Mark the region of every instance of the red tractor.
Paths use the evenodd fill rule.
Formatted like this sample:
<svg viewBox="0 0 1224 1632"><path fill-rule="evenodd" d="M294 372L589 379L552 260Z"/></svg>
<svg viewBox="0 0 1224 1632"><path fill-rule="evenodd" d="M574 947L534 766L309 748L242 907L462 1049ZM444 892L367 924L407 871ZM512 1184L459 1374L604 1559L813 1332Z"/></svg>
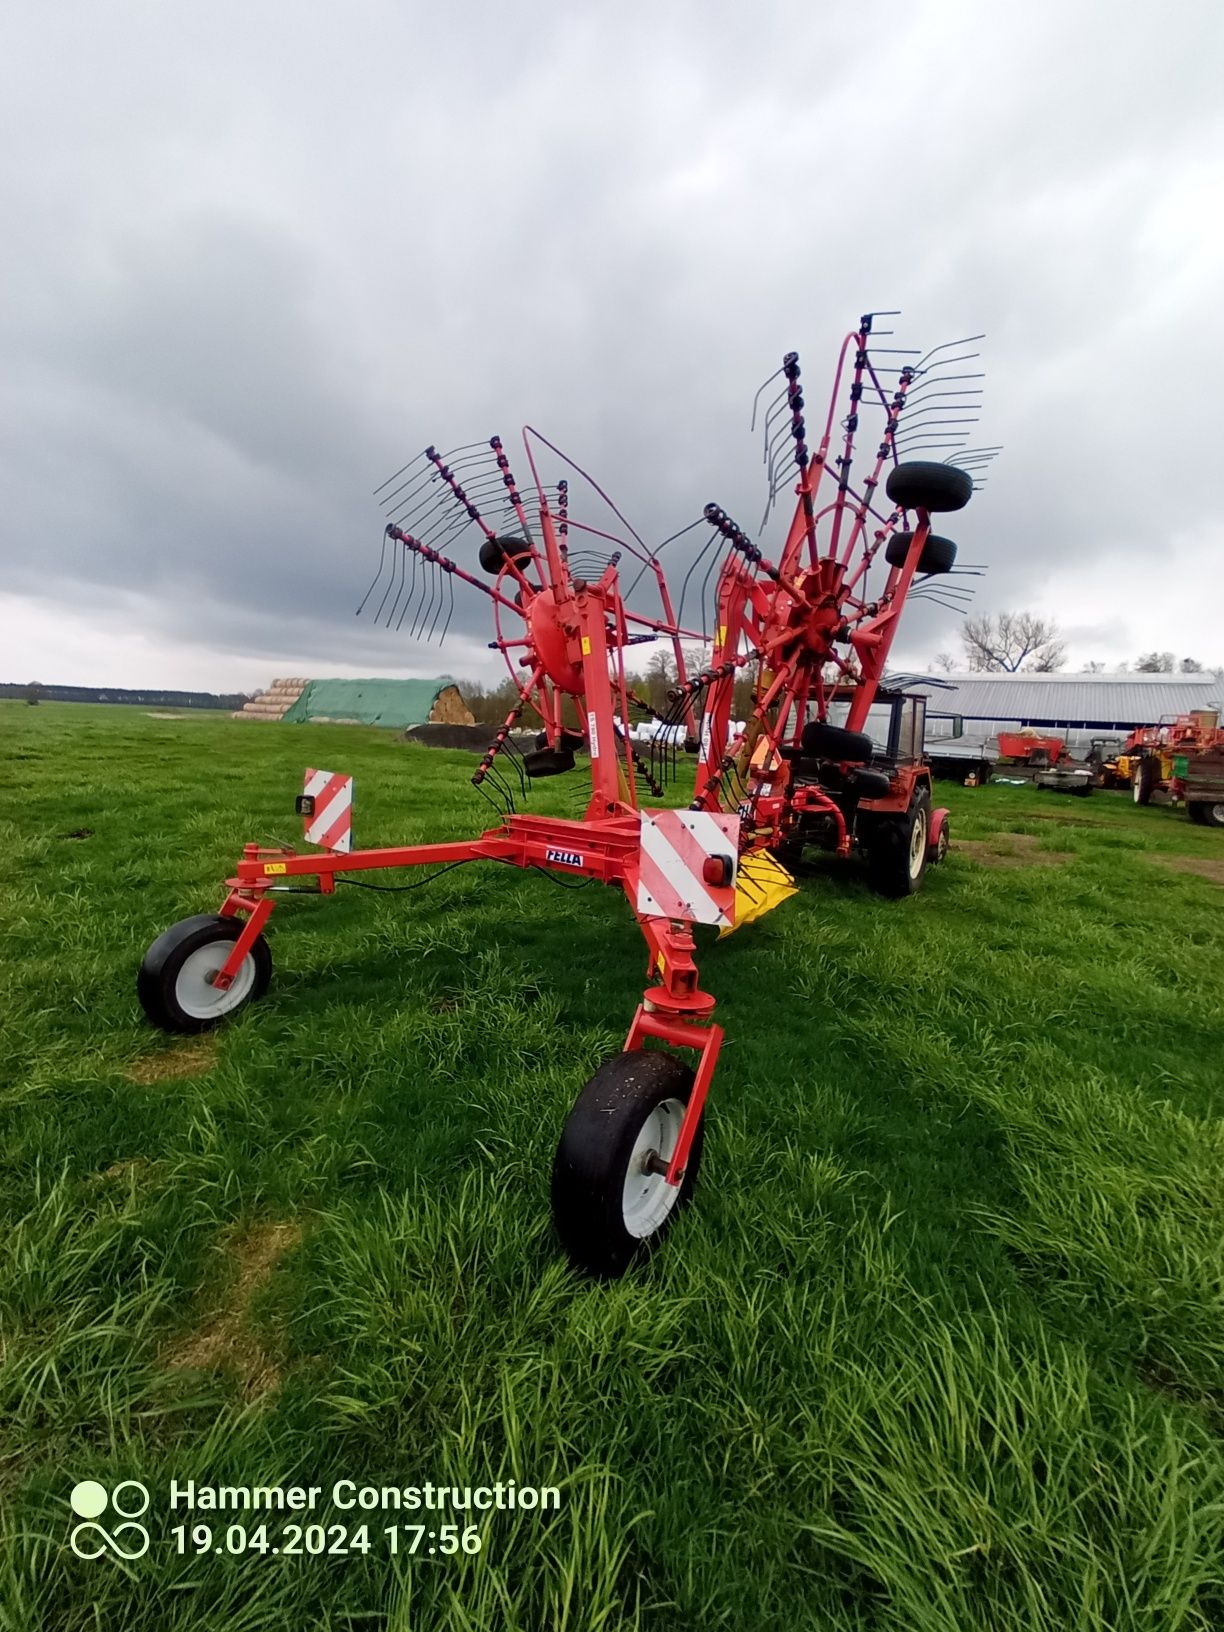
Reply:
<svg viewBox="0 0 1224 1632"><path fill-rule="evenodd" d="M730 928L787 875L774 859L813 844L864 855L874 884L889 896L909 895L948 844L946 818L931 808L930 776L922 757L922 699L880 688L905 600L922 593L955 608L966 592L949 587L957 546L932 531L931 514L963 508L994 449L968 450L966 433L944 431L945 400L973 394L953 386L961 341L898 366L873 353L871 315L843 341L827 416L810 453L798 356L785 357L764 426L771 502L792 470L795 510L772 560L715 504L704 509L708 541L684 580L714 548L713 630L693 627L674 606L661 562L597 485L537 432L523 431L532 487L521 492L500 437L443 455L431 447L379 490L388 511L379 570L363 604L386 582L378 612L422 635L449 624L456 578L478 589L491 603L495 641L517 683L518 699L471 779L497 808L497 823L475 838L374 849L351 849L351 779L315 769L297 803L314 850L246 844L218 913L190 917L157 937L140 966L137 991L149 1020L170 1031L194 1032L216 1024L267 990L272 966L265 930L279 893L316 880L319 895L383 869L493 861L610 883L625 892L645 939L647 985L623 1046L582 1089L563 1129L551 1179L557 1231L575 1266L612 1277L657 1242L694 1186L701 1157L704 1107L723 1035L696 969L694 925ZM640 757L631 730L646 710L627 679L626 654L659 639L670 647L679 676L648 761ZM515 806L536 779L575 772L578 752L589 756L590 795L581 820L527 815ZM642 791L659 798L675 736L698 758L695 797L686 810L642 806ZM571 514L569 481L576 473L604 507L600 527ZM752 709L744 730L731 740L732 689L738 676L751 677ZM475 532L484 583L439 546ZM878 421L863 470L855 471L856 434L870 411ZM520 757L514 734L524 715L540 727L535 748ZM683 642L704 642L709 660L693 675L685 667ZM633 610L627 602L641 578L653 587L653 605ZM902 453L947 447L953 459L898 462ZM547 485L537 467L548 454L567 472ZM877 744L868 730L884 711L890 723ZM636 573L623 588L622 561Z"/></svg>

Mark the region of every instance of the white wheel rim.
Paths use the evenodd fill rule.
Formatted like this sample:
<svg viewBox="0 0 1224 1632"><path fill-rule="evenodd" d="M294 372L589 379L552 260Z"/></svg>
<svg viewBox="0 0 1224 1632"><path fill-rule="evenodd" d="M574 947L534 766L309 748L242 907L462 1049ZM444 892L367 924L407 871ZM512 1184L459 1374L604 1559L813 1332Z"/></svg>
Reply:
<svg viewBox="0 0 1224 1632"><path fill-rule="evenodd" d="M229 987L223 990L213 985L211 979L223 966L233 949L234 940L227 938L210 942L189 954L179 970L175 984L175 999L184 1014L195 1020L211 1019L230 1013L246 1000L255 982L255 962L250 954L245 958Z"/></svg>
<svg viewBox="0 0 1224 1632"><path fill-rule="evenodd" d="M644 1239L658 1230L668 1217L679 1199L680 1186L669 1186L663 1174L646 1170L646 1163L653 1153L662 1163L669 1163L675 1148L686 1107L683 1101L670 1097L656 1105L647 1117L636 1139L624 1181L622 1201L622 1218L627 1233L637 1239Z"/></svg>
<svg viewBox="0 0 1224 1632"><path fill-rule="evenodd" d="M1224 825L1224 804L1215 804L1209 807L1212 820L1216 825Z"/></svg>
<svg viewBox="0 0 1224 1632"><path fill-rule="evenodd" d="M915 819L912 825L909 858L909 869L911 878L916 879L921 873L928 841L928 819L925 809L920 809L916 814Z"/></svg>
<svg viewBox="0 0 1224 1632"><path fill-rule="evenodd" d="M1136 775L1133 785L1133 799L1135 803L1140 803L1141 785L1139 778Z"/></svg>

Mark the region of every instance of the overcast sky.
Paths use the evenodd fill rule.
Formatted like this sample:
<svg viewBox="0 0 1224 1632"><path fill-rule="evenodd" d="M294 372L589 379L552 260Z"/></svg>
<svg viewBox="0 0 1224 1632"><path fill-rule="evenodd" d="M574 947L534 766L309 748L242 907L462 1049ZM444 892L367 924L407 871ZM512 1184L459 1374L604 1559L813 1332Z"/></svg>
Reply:
<svg viewBox="0 0 1224 1632"><path fill-rule="evenodd" d="M3 220L0 680L253 689L277 674L490 674L483 606L469 593L442 652L352 616L379 556L374 485L427 443L461 444L535 424L599 477L646 538L662 539L716 498L753 531L764 497L759 445L747 430L752 393L789 347L801 351L811 404L823 399L841 337L865 309L899 307L897 346L985 331L986 399L978 440L1006 447L985 488L952 527L964 560L987 563L978 609L1033 606L1061 620L1075 666L1157 647L1224 664L1224 540L1217 480L1224 273L1224 8L1215 0L1176 5L731 3L501 4L59 1L5 6L0 184ZM914 606L894 655L914 668L957 643L951 614Z"/></svg>

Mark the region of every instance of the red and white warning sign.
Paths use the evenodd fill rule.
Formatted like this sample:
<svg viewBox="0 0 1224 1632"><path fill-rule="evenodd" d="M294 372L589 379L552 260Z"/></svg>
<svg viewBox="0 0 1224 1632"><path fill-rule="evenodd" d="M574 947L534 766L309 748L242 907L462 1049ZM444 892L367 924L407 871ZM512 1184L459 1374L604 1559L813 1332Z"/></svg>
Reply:
<svg viewBox="0 0 1224 1632"><path fill-rule="evenodd" d="M679 810L641 811L641 840L636 908L638 914L727 927L734 923L739 816Z"/></svg>
<svg viewBox="0 0 1224 1632"><path fill-rule="evenodd" d="M305 774L302 805L305 825L305 838L308 842L336 852L350 852L352 847L352 818L353 778L318 769L308 769Z"/></svg>

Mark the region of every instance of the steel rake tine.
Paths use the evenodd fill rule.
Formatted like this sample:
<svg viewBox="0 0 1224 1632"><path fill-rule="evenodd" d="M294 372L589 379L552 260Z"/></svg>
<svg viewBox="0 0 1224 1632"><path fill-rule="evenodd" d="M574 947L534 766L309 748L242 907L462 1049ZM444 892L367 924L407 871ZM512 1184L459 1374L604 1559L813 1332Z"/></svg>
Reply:
<svg viewBox="0 0 1224 1632"><path fill-rule="evenodd" d="M396 480L413 466L426 456L425 450L424 449L408 461L406 465L389 477L374 490L372 496L376 496L392 482Z"/></svg>
<svg viewBox="0 0 1224 1632"><path fill-rule="evenodd" d="M398 621L395 625L396 633L401 628L409 608L412 604L415 597L418 558L415 551L411 551L405 546L404 553L411 570L411 574L404 600L404 605ZM399 603L399 597L392 610L393 615Z"/></svg>
<svg viewBox="0 0 1224 1632"><path fill-rule="evenodd" d="M383 610L388 597L396 583L400 565L402 552L397 552L392 556L391 571L389 581L378 608L375 614L375 622L381 621Z"/></svg>
<svg viewBox="0 0 1224 1632"><path fill-rule="evenodd" d="M440 564L437 569L439 580L438 585L437 607L430 625L427 641L432 644L438 620L446 603L446 586L451 583L451 576ZM449 623L449 614L446 622Z"/></svg>
<svg viewBox="0 0 1224 1632"><path fill-rule="evenodd" d="M439 646L444 645L454 611L454 583L453 574L447 573L446 578L448 597L448 607L447 614L439 640Z"/></svg>
<svg viewBox="0 0 1224 1632"><path fill-rule="evenodd" d="M366 604L382 576L385 566L387 546L390 541L388 535L384 529L381 540L380 557L378 569L367 590L355 612L355 616L360 616Z"/></svg>
<svg viewBox="0 0 1224 1632"><path fill-rule="evenodd" d="M428 616L433 604L434 588L434 574L429 562L423 562L422 587L418 612L414 617L411 629L411 639L421 639Z"/></svg>
<svg viewBox="0 0 1224 1632"><path fill-rule="evenodd" d="M763 381L754 396L752 413L750 425L750 432L755 430L756 416L759 405L760 397L770 384L782 374L783 370L781 366Z"/></svg>

